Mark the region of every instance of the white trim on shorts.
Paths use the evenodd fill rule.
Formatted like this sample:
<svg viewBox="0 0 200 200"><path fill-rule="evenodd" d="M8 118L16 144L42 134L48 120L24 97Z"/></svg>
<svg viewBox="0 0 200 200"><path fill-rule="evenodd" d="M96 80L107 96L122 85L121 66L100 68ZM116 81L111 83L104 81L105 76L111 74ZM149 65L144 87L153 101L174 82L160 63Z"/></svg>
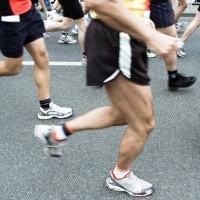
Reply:
<svg viewBox="0 0 200 200"><path fill-rule="evenodd" d="M132 58L132 54L130 42L130 36L128 34L121 32L120 31L119 38L119 69L118 69L110 76L105 80L104 79L104 83L105 83L114 79L119 73L121 71L123 75L127 77L127 78L131 78L131 70Z"/></svg>

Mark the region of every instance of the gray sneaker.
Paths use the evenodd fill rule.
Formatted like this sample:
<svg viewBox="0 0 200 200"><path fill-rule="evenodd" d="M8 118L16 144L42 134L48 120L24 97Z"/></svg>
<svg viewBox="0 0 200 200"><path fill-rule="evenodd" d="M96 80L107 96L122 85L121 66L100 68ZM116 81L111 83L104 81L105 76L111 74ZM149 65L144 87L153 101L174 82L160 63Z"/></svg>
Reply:
<svg viewBox="0 0 200 200"><path fill-rule="evenodd" d="M40 107L40 109L38 114L38 118L41 119L45 119L60 118L58 119L66 118L72 115L72 109L70 108L62 107L58 106L52 102L48 105L50 106L49 109L45 110L44 109Z"/></svg>
<svg viewBox="0 0 200 200"><path fill-rule="evenodd" d="M53 139L53 126L45 125L36 125L35 128L34 132L34 136L42 143L44 144L44 150L45 154L49 156L49 157L56 158L60 158L62 155L61 147L64 146L64 142L68 139L60 141L59 142Z"/></svg>
<svg viewBox="0 0 200 200"><path fill-rule="evenodd" d="M184 58L182 57L186 57L186 55L184 47L181 48L177 50L177 54L178 56Z"/></svg>
<svg viewBox="0 0 200 200"><path fill-rule="evenodd" d="M77 43L77 39L76 41L72 36L68 35L61 34L60 38L58 39L58 43L61 44L68 43L69 44L73 44Z"/></svg>
<svg viewBox="0 0 200 200"><path fill-rule="evenodd" d="M188 22L178 22L178 20L175 24L176 29L177 31L187 26Z"/></svg>
<svg viewBox="0 0 200 200"><path fill-rule="evenodd" d="M111 170L110 175L106 180L106 185L109 189L117 191L127 192L129 195L134 196L146 196L151 194L154 192L154 188L152 184L138 178L132 173L134 172L129 172L123 179L117 180L113 177L113 173Z"/></svg>

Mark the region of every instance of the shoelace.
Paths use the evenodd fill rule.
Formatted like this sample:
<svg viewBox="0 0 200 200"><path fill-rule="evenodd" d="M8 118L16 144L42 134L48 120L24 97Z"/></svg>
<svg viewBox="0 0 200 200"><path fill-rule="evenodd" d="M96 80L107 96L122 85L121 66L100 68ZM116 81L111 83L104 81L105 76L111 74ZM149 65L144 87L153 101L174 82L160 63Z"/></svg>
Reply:
<svg viewBox="0 0 200 200"><path fill-rule="evenodd" d="M52 108L60 112L62 108L58 106L55 104L53 104Z"/></svg>
<svg viewBox="0 0 200 200"><path fill-rule="evenodd" d="M130 172L130 173L127 177L130 181L132 184L133 182L136 183L137 187L139 186L140 188L141 184L141 179L140 179L136 176L132 173L134 172Z"/></svg>

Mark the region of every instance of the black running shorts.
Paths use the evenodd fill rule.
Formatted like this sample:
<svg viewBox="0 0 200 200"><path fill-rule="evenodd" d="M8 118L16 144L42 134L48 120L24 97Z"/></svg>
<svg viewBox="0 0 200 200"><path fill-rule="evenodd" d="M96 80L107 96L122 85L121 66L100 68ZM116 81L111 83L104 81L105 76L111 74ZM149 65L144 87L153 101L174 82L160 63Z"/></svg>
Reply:
<svg viewBox="0 0 200 200"><path fill-rule="evenodd" d="M63 11L63 16L69 18L74 19L72 20L76 20L84 17L84 14L80 4L78 0L58 0L62 7Z"/></svg>
<svg viewBox="0 0 200 200"><path fill-rule="evenodd" d="M149 85L150 78L147 74L147 65L148 59L146 55L146 46L140 41L131 37L125 33L119 32L111 28L106 25L100 20L95 20L94 18L91 22L87 30L85 43L87 59L87 85L92 86L101 86L112 80L120 73L124 75L127 79L139 85Z"/></svg>
<svg viewBox="0 0 200 200"><path fill-rule="evenodd" d="M23 46L39 38L43 37L43 33L45 32L44 24L39 13L38 12L33 6L28 12L21 15L20 16L20 22L2 22L0 18L0 49L3 55L7 57L13 58L17 58L23 55Z"/></svg>
<svg viewBox="0 0 200 200"><path fill-rule="evenodd" d="M170 26L174 24L175 24L174 15L174 11L170 2L166 0L166 2L158 2L160 1L153 2L151 3L150 8L151 11L150 18L154 23L156 28L162 28Z"/></svg>

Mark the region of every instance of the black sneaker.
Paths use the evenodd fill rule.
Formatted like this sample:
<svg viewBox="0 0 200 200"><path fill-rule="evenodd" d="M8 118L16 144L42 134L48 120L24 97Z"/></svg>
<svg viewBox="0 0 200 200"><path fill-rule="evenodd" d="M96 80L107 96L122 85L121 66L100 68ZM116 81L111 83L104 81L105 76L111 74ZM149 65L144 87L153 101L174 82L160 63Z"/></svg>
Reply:
<svg viewBox="0 0 200 200"><path fill-rule="evenodd" d="M192 76L187 77L182 74L180 74L178 73L176 78L172 79L169 79L168 82L168 86L170 91L175 91L180 88L186 88L192 86L196 81L196 77Z"/></svg>

